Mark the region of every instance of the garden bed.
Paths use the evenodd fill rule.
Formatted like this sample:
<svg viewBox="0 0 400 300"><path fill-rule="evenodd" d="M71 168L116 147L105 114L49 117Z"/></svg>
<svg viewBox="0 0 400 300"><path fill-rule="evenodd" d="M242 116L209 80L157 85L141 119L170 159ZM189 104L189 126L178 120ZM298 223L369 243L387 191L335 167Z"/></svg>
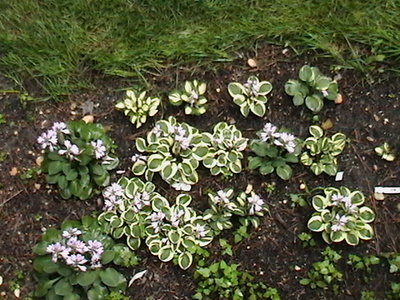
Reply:
<svg viewBox="0 0 400 300"><path fill-rule="evenodd" d="M319 124L329 119L333 124L328 133L343 132L350 140L339 159L339 170L344 172L344 179L340 183L327 175L316 176L306 167L299 164L294 168L294 176L286 182L274 175L263 176L246 168L241 173L229 178L211 176L205 168L198 168L200 180L189 193L193 198L192 206L202 211L208 205L204 191L210 189L215 191L229 187L244 191L249 184L266 200L270 210L261 220L260 226L251 232L250 237L234 245L231 231L224 231L222 235L233 247L233 256L223 255L217 239L207 247L211 254L210 262L223 258L228 262L240 264L240 269L254 275L256 280L278 289L282 299L360 299L361 291L373 291L378 299L384 299L392 281L399 282L399 275L389 274L389 266L384 260L366 275L346 264L349 253L364 256L400 251L400 222L399 195L386 195L383 201L373 199L374 186L400 186L400 159L388 162L375 155L374 148L386 141L400 154L400 100L400 78L393 75L382 74L385 79L371 84L359 73L348 70L329 71L332 61L305 56L297 57L280 48L267 47L256 53L257 67L249 67L245 58L226 65L221 63L211 66L216 70L190 68L168 69L148 78L152 94L159 94L163 98L161 111L138 130L123 114L114 109L114 104L124 96L120 88L129 87L126 82L113 79L99 79L97 91L70 95L67 101L37 103L21 102L17 94L7 93L0 96L0 108L7 122L0 126L0 152L5 158L1 161L0 218L3 229L0 233L0 271L5 282L0 286L4 299L13 299L11 288L19 283L22 297L27 296L34 288L31 263L34 257L31 250L38 241L45 228L58 227L65 219L76 219L102 208L102 199L98 195L86 201L62 200L56 191L46 186L43 176L36 177L32 169L41 151L35 139L54 122L80 118L88 114L93 115L96 122L104 125L118 146L117 154L121 161L118 170L124 170L123 176L131 176L131 156L136 153L134 139L146 134L154 125L154 121L172 116L203 131L211 131L214 124L223 121L233 124L249 139L253 139L267 121L281 127L286 127L298 137L304 139L308 136L308 127L312 124ZM346 186L352 190L360 190L367 196L366 204L376 212L376 219L373 224L376 236L370 241L361 241L356 248L343 243L330 246L343 256L337 266L345 275L340 283L338 295L329 289L311 289L300 284L300 279L305 278L313 263L321 260L321 252L327 246L318 233L313 234L317 246L304 248L296 235L308 231L307 222L313 210L309 207L293 207L289 194L305 193L299 187L304 183L309 189L332 186ZM193 278L194 267L184 271L171 263L163 263L143 247L137 252L142 261L137 267L122 270L129 279L135 273L147 269L146 274L127 290L132 299L190 299L196 288L196 282ZM298 70L305 64L318 66L322 72L333 77L339 74L338 83L344 100L342 104L327 103L319 115L319 121L313 120L311 112L304 107L293 106L291 98L285 94L284 85L288 79L297 78ZM251 74L272 82L273 90L268 96L267 112L264 118L251 115L245 119L225 89L230 81L246 81ZM202 116L187 116L180 107L168 105L167 94L187 80L193 79L207 82L208 111ZM156 175L155 183L159 192L172 200L178 194ZM24 279L18 279L18 271L22 272ZM33 178L20 179L28 176L31 171ZM266 193L266 187L272 189L270 193ZM113 174L115 180L121 175Z"/></svg>

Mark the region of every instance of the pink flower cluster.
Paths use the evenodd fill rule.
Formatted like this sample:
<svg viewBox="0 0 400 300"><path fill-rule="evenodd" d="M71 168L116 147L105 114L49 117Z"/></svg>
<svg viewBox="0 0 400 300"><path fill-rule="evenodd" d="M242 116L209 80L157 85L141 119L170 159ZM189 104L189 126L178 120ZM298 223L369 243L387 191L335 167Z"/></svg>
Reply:
<svg viewBox="0 0 400 300"><path fill-rule="evenodd" d="M79 239L82 233L82 231L77 228L70 228L62 232L63 241L54 243L47 246L46 251L47 253L52 254L52 258L53 262L62 261L67 265L77 270L84 272L88 269L101 268L101 257L104 251L103 244L96 240L90 240L86 242Z"/></svg>
<svg viewBox="0 0 400 300"><path fill-rule="evenodd" d="M266 123L264 126L263 130L261 131L260 136L261 140L265 142L270 141L274 144L281 147L285 148L289 153L293 153L295 151L296 145L296 139L294 135L284 132L279 132L277 131L277 127L270 123Z"/></svg>

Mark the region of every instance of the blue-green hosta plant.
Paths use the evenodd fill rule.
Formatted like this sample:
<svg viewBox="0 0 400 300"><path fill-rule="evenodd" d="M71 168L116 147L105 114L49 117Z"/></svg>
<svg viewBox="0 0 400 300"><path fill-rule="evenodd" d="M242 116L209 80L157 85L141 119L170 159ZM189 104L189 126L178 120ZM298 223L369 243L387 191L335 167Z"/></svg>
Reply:
<svg viewBox="0 0 400 300"><path fill-rule="evenodd" d="M293 105L298 106L305 104L308 109L317 114L324 106L324 99L335 101L339 96L337 82L329 77L323 75L317 67L312 67L305 65L299 70L299 79L297 80L290 79L285 85L285 90L288 95L293 96Z"/></svg>
<svg viewBox="0 0 400 300"><path fill-rule="evenodd" d="M229 125L223 121L214 126L213 133L203 133L203 143L208 146L207 154L201 147L202 153L198 152L201 154L205 153L205 155L201 155L203 165L207 168L209 168L212 175L217 175L221 174L225 176L228 176L242 172L242 165L241 161L243 158L243 152L247 145L247 139L243 137L241 132L233 125Z"/></svg>
<svg viewBox="0 0 400 300"><path fill-rule="evenodd" d="M103 127L99 124L86 123L83 121L71 121L67 123L57 122L49 130L38 137L37 141L45 152L43 162L41 166L42 171L46 174L46 181L51 184L57 184L61 196L66 199L76 197L82 200L87 199L92 195L96 188L108 185L110 177L109 170L115 169L118 164L118 158L113 154L116 147L113 142L107 135Z"/></svg>
<svg viewBox="0 0 400 300"><path fill-rule="evenodd" d="M313 231L318 232L322 232L323 239L328 243L345 241L350 245L357 245L360 239L365 240L369 240L373 238L374 232L370 223L374 220L375 215L371 208L363 205L365 198L363 194L359 191L351 191L345 187L336 188L330 187L324 189L324 195L315 195L312 200L313 207L316 211L308 221L308 228Z"/></svg>
<svg viewBox="0 0 400 300"><path fill-rule="evenodd" d="M208 154L208 147L202 140L202 136L197 129L185 123L178 123L174 117L169 117L168 120L161 120L157 122L155 126L147 135L146 139L142 138L136 139L136 149L144 155L137 155L133 157L134 162L132 168L133 173L139 176L145 174L147 180L151 180L153 173L159 173L162 179L178 190L190 190L191 186L198 182L198 174L196 170L199 166L199 162Z"/></svg>
<svg viewBox="0 0 400 300"><path fill-rule="evenodd" d="M178 106L185 102L185 114L190 115L201 115L205 113L207 109L206 102L207 104L207 100L204 95L206 91L206 83L195 81L186 81L184 87L184 91L178 91L172 92L169 96L169 100L171 104Z"/></svg>
<svg viewBox="0 0 400 300"><path fill-rule="evenodd" d="M263 176L274 172L274 170L281 179L288 180L292 175L293 171L289 164L292 163L298 163L299 161L298 157L301 151L301 146L302 142L293 135L277 128L277 127L270 123L266 123L261 132L258 132L259 139L253 140L250 144L250 149L258 156L249 156L249 169L258 169Z"/></svg>
<svg viewBox="0 0 400 300"><path fill-rule="evenodd" d="M311 171L316 175L320 175L321 173L325 173L331 176L335 176L338 170L337 163L337 156L341 154L346 144L347 140L346 136L341 133L337 133L329 137L324 136L323 128L314 125L309 127L310 136L305 140L303 146L306 150L301 154L300 159L301 163L310 167Z"/></svg>
<svg viewBox="0 0 400 300"><path fill-rule="evenodd" d="M136 124L136 128L140 127L146 122L148 117L154 116L158 111L158 107L161 102L160 98L155 97L155 98L150 97L146 97L146 91L139 93L132 90L127 90L125 99L119 102L115 106L116 108L123 111L126 116L130 117L131 123Z"/></svg>
<svg viewBox="0 0 400 300"><path fill-rule="evenodd" d="M94 218L85 217L80 221L66 221L61 225L61 230L49 229L43 234L41 241L32 249L37 256L34 260L33 265L35 272L35 278L38 282L34 293L35 297L51 300L55 299L76 300L85 298L91 300L104 299L112 292L124 292L127 284L124 276L115 269L106 265L111 263L119 264L118 258L122 252L130 252L125 245L116 244L111 237L104 233L103 229Z"/></svg>
<svg viewBox="0 0 400 300"><path fill-rule="evenodd" d="M246 83L242 84L238 82L229 83L228 87L228 91L232 98L233 98L233 102L239 106L241 114L246 117L248 116L249 112L251 112L260 117L264 116L266 111L266 106L265 104L268 100L266 95L272 91L272 86L270 82L266 81L261 81L255 76L250 76Z"/></svg>

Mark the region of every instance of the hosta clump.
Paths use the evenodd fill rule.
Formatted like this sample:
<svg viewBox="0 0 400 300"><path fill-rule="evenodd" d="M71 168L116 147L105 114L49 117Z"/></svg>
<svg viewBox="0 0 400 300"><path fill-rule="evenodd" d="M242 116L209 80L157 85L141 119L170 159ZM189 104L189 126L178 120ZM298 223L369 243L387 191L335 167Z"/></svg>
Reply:
<svg viewBox="0 0 400 300"><path fill-rule="evenodd" d="M140 247L142 239L146 237L145 227L149 224L147 218L151 214L153 201L161 201L163 204L166 199L155 191L155 185L150 182L144 182L137 178L130 179L123 177L118 182L112 184L103 190L104 204L104 211L98 218L100 223L104 225L108 233L117 239L125 237L128 245L131 249L135 250Z"/></svg>
<svg viewBox="0 0 400 300"><path fill-rule="evenodd" d="M189 268L193 260L193 253L195 253L197 247L203 247L209 244L213 238L212 232L204 218L196 213L189 205L192 199L190 195L182 194L176 198L175 204L170 205L167 200L153 202L152 207L153 211L147 219L149 224L146 228L146 235L147 233L146 243L151 253L158 256L161 261L165 262L173 260L176 263L183 269Z"/></svg>
<svg viewBox="0 0 400 300"><path fill-rule="evenodd" d="M249 169L258 169L261 174L264 175L272 173L275 171L280 178L287 180L292 176L293 171L289 164L290 163L296 163L299 161L298 156L301 151L301 141L291 134L281 130L279 132L277 127L270 123L266 123L262 131L258 132L259 139L252 141L250 145L251 150L258 156L249 156Z"/></svg>
<svg viewBox="0 0 400 300"><path fill-rule="evenodd" d="M178 190L190 190L191 186L198 182L198 174L196 170L199 166L199 162L208 154L208 147L202 140L202 136L197 129L185 123L178 123L174 117L169 117L168 120L161 120L157 122L155 126L147 135L146 139L142 138L136 139L136 150L145 154L141 155L137 155L133 157L134 163L131 169L135 175L140 175L145 174L147 180L151 180L153 173L159 173L164 180Z"/></svg>
<svg viewBox="0 0 400 300"><path fill-rule="evenodd" d="M364 195L359 191L350 191L347 187L333 188L324 188L324 195L317 195L312 198L312 205L316 211L312 216L308 222L308 228L313 231L318 232L322 232L323 239L328 243L345 241L350 245L357 245L360 239L365 240L371 240L374 234L372 226L369 224L374 220L375 216L374 212L367 206L362 206L365 200Z"/></svg>
<svg viewBox="0 0 400 300"><path fill-rule="evenodd" d="M169 95L169 100L171 104L178 106L185 102L185 114L191 115L201 115L205 113L207 108L206 106L207 100L204 95L206 91L206 83L199 82L196 80L192 81L186 81L184 87L184 91L178 91L174 92Z"/></svg>
<svg viewBox="0 0 400 300"><path fill-rule="evenodd" d="M261 117L265 115L266 109L265 103L268 101L266 95L271 92L272 86L270 82L266 81L261 81L255 76L250 76L245 84L242 84L238 82L233 82L228 85L228 91L232 98L234 103L240 106L240 111L243 116L247 117L250 111L256 115Z"/></svg>
<svg viewBox="0 0 400 300"><path fill-rule="evenodd" d="M247 145L247 139L243 137L241 132L233 125L229 125L223 121L214 126L213 133L203 133L203 141L208 147L207 153L201 148L202 152L196 151L201 154L206 153L200 157L203 158L203 165L208 168L209 168L212 175L216 175L221 174L227 176L232 175L235 173L240 173L242 169L242 165L241 161L243 158L243 152Z"/></svg>
<svg viewBox="0 0 400 300"><path fill-rule="evenodd" d="M315 113L318 113L323 107L325 98L332 101L336 100L338 97L338 87L337 82L329 77L323 75L317 67L312 67L305 65L299 70L299 80L289 80L285 85L285 90L288 95L293 96L293 101L294 105L299 106L305 103L306 107Z"/></svg>
<svg viewBox="0 0 400 300"><path fill-rule="evenodd" d="M215 192L208 193L210 208L204 212L204 216L207 220L208 223L214 232L214 235L218 235L222 230L233 228L233 224L231 220L234 215L239 216L240 223L246 227L251 223L256 228L259 224L258 216L262 216L264 212L268 210L262 198L253 192L249 194L242 192L235 196L234 190L231 187L226 189Z"/></svg>
<svg viewBox="0 0 400 300"><path fill-rule="evenodd" d="M154 116L158 111L158 107L161 102L160 98L155 97L155 98L150 97L146 97L146 91L139 93L129 89L126 93L126 98L115 105L116 108L124 111L124 114L130 118L131 123L136 124L136 129L143 125L146 121L148 117Z"/></svg>
<svg viewBox="0 0 400 300"><path fill-rule="evenodd" d="M114 268L104 266L110 263L119 264L118 258L122 252L128 252L131 257L135 257L134 253L128 250L126 246L119 244L115 244L112 238L104 233L103 228L98 224L96 219L89 217L85 217L80 221L66 221L61 225L61 230L53 229L48 229L42 237L42 241L35 246L33 250L37 256L34 261L35 279L39 282L33 294L37 297L45 297L45 299L83 299L105 299L111 291L122 292L126 289L126 278Z"/></svg>
<svg viewBox="0 0 400 300"><path fill-rule="evenodd" d="M164 262L174 260L181 268L186 269L193 263L193 253L198 246L202 247L211 242L212 238L211 232L205 220L189 207L191 200L190 195L181 195L177 197L174 205L170 205L166 199L155 191L155 186L150 182L143 183L139 178L130 179L122 178L117 184L113 184L104 191L105 203L105 211L99 216L99 220L115 238L126 237L128 246L132 249L138 249L144 239L151 253L158 256Z"/></svg>
<svg viewBox="0 0 400 300"><path fill-rule="evenodd" d="M44 160L41 166L42 171L47 174L46 179L49 184L57 184L62 197L66 199L76 197L82 200L87 199L92 195L96 187L105 186L109 184L109 170L115 169L118 164L118 158L113 155L114 151L116 147L111 139L107 136L103 127L98 124L86 123L83 121L71 121L67 123L59 122L54 123L51 129L39 136L37 140L43 150L45 149Z"/></svg>
<svg viewBox="0 0 400 300"><path fill-rule="evenodd" d="M337 164L337 156L342 153L347 141L347 139L345 135L341 133L337 133L329 137L325 137L322 128L314 125L315 126L310 126L309 131L312 136L305 139L303 147L307 150L301 154L300 159L301 163L309 167L315 175L319 175L323 172L333 177L338 171Z"/></svg>

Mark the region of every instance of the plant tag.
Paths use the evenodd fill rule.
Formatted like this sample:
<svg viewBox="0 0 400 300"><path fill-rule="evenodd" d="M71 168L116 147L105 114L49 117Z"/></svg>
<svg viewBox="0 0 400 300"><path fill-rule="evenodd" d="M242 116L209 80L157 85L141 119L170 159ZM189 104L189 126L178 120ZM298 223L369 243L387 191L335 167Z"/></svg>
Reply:
<svg viewBox="0 0 400 300"><path fill-rule="evenodd" d="M344 172L342 171L339 172L338 171L335 177L335 181L342 181L343 179Z"/></svg>
<svg viewBox="0 0 400 300"><path fill-rule="evenodd" d="M400 187L375 187L375 193L390 194L400 194Z"/></svg>

